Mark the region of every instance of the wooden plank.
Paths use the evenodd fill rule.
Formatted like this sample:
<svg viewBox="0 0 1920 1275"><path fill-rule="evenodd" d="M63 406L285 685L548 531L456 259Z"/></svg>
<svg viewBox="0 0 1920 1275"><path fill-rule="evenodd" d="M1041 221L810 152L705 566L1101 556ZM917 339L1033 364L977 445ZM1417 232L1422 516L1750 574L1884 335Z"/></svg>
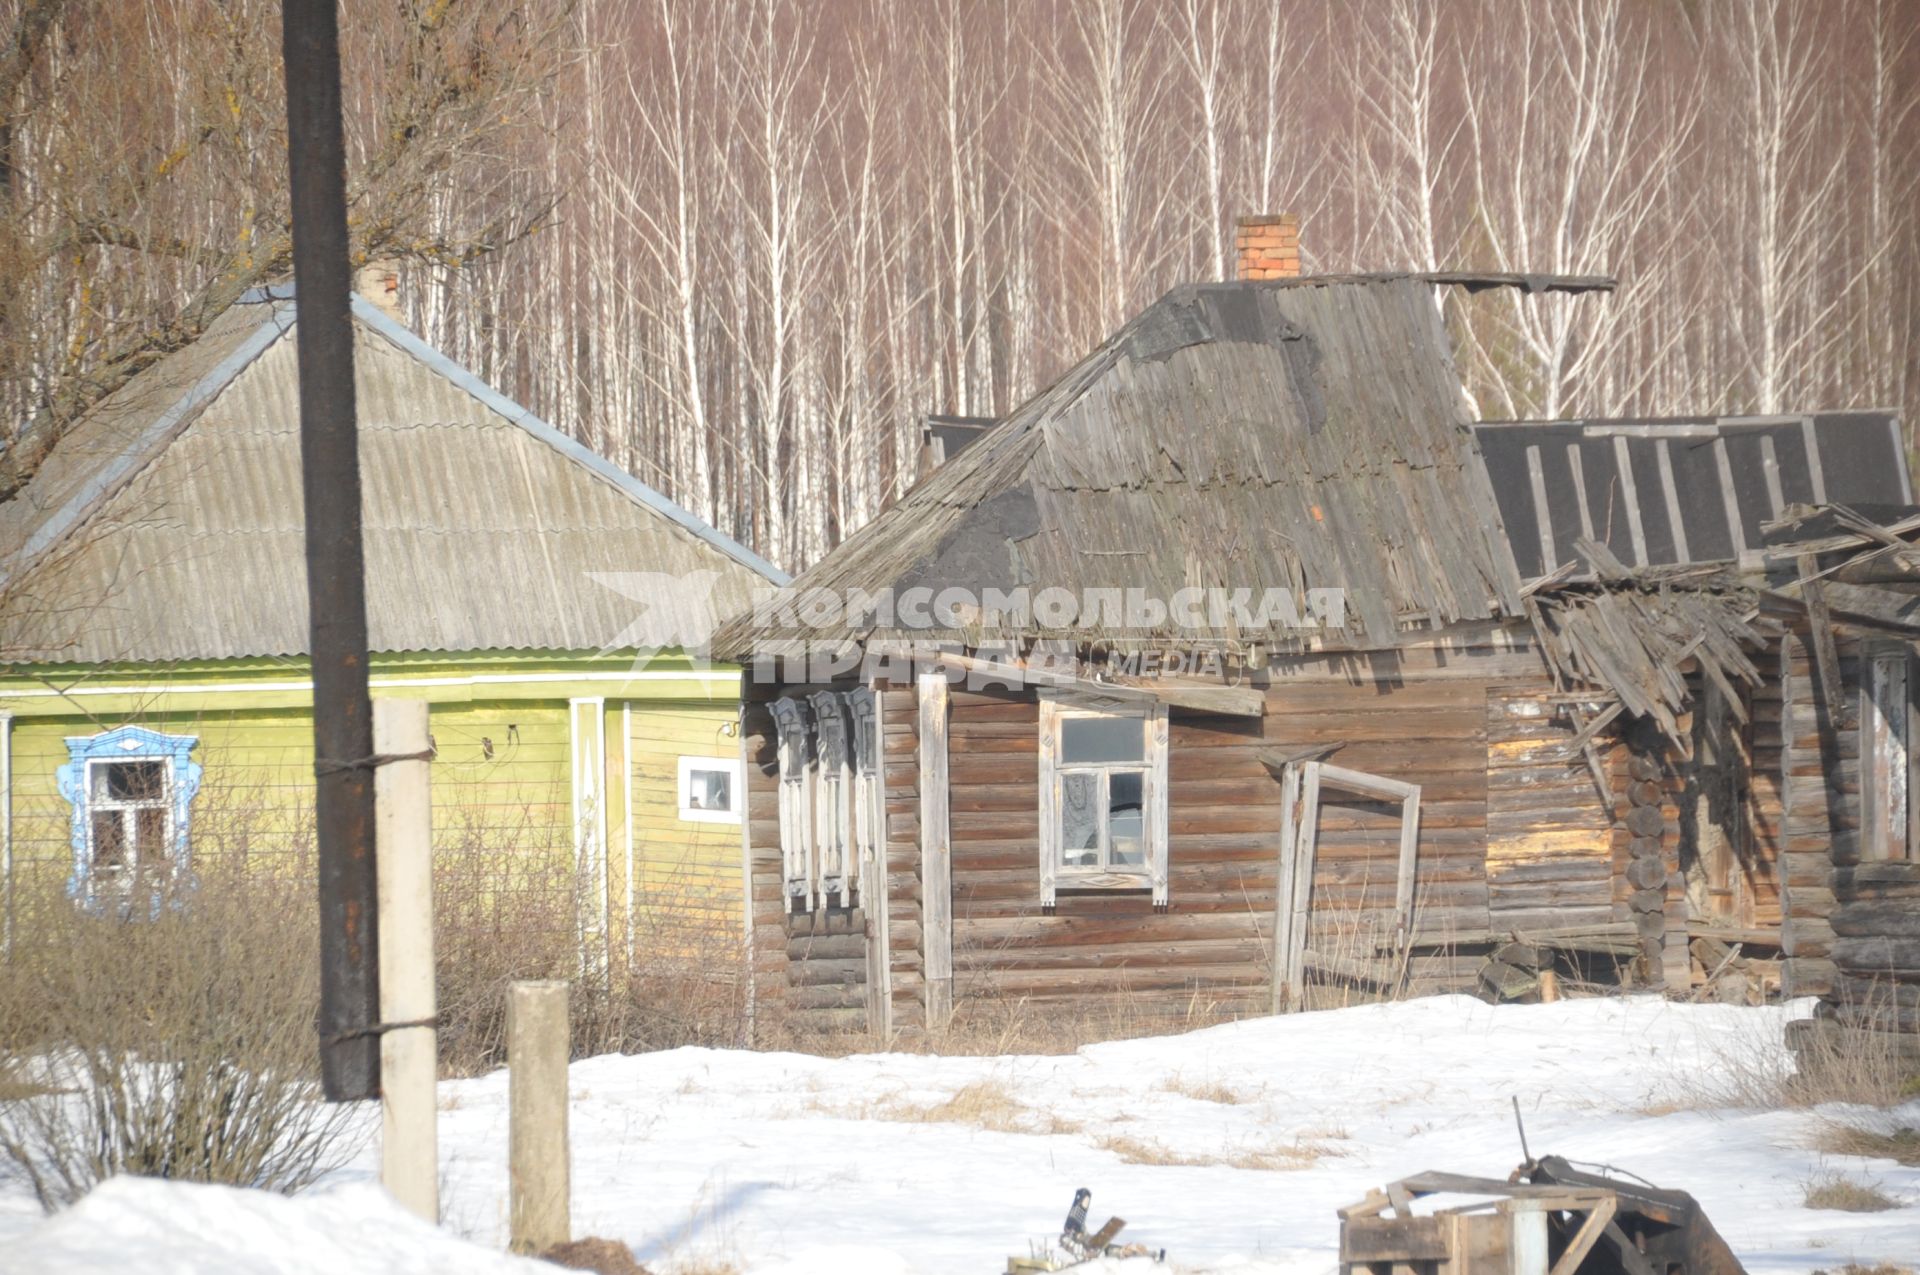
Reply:
<svg viewBox="0 0 1920 1275"><path fill-rule="evenodd" d="M1656 443L1656 453L1660 477L1675 548L1675 562L1686 563L1691 561L1691 554L1686 535L1678 492L1671 460L1670 441L1666 438L1659 438Z"/></svg>
<svg viewBox="0 0 1920 1275"><path fill-rule="evenodd" d="M1615 1247L1621 1266L1631 1275L1659 1275L1615 1222L1610 1220L1602 1231Z"/></svg>
<svg viewBox="0 0 1920 1275"><path fill-rule="evenodd" d="M1572 1237L1558 1262L1553 1265L1550 1275L1574 1275L1587 1255L1613 1220L1618 1208L1618 1196L1608 1195L1589 1212L1579 1231Z"/></svg>
<svg viewBox="0 0 1920 1275"><path fill-rule="evenodd" d="M891 947L891 916L885 810L887 806L888 733L880 727L885 707L884 693L877 678L868 687L874 698L874 771L868 796L869 856L861 886L863 908L868 918L867 953L868 1031L883 1040L890 1038L893 1033Z"/></svg>
<svg viewBox="0 0 1920 1275"><path fill-rule="evenodd" d="M1743 555L1750 549L1738 509L1728 447L1724 435L1714 439L1713 449L1721 495L1731 543L1737 556Z"/></svg>
<svg viewBox="0 0 1920 1275"><path fill-rule="evenodd" d="M1648 562L1646 538L1627 438L1622 435L1615 435L1613 441L1616 469L1620 479L1622 500L1627 517L1635 566L1645 566Z"/></svg>
<svg viewBox="0 0 1920 1275"><path fill-rule="evenodd" d="M1309 762L1302 765L1300 812L1295 828L1294 851L1295 863L1289 907L1292 919L1289 949L1286 954L1287 993L1289 1005L1298 1007L1304 994L1305 958L1317 845L1317 825L1321 763Z"/></svg>
<svg viewBox="0 0 1920 1275"><path fill-rule="evenodd" d="M934 1031L944 1030L952 1014L952 949L951 862L948 808L948 756L949 686L945 673L935 672L918 676L919 732L918 743L921 853L922 961L927 1026Z"/></svg>
<svg viewBox="0 0 1920 1275"><path fill-rule="evenodd" d="M1525 452L1534 509L1536 515L1542 575L1552 574L1559 565L1556 557L1550 507L1546 492L1540 447L1535 444L1526 446Z"/></svg>
<svg viewBox="0 0 1920 1275"><path fill-rule="evenodd" d="M1315 763L1320 784L1390 800L1403 802L1410 799L1417 799L1419 786L1326 763Z"/></svg>
<svg viewBox="0 0 1920 1275"><path fill-rule="evenodd" d="M1340 1259L1342 1263L1391 1262L1419 1262L1441 1260L1449 1256L1446 1224L1438 1217L1356 1217L1346 1219L1342 1229Z"/></svg>
<svg viewBox="0 0 1920 1275"><path fill-rule="evenodd" d="M1270 1013L1278 1014L1284 1008L1290 955L1294 946L1294 919L1291 904L1297 870L1295 846L1301 778L1301 764L1287 763L1282 766L1282 813L1272 955L1270 970L1272 984Z"/></svg>
<svg viewBox="0 0 1920 1275"><path fill-rule="evenodd" d="M1412 934L1417 861L1417 847L1420 819L1420 788L1414 785L1403 806L1396 898L1396 917L1395 934L1403 952L1408 949Z"/></svg>

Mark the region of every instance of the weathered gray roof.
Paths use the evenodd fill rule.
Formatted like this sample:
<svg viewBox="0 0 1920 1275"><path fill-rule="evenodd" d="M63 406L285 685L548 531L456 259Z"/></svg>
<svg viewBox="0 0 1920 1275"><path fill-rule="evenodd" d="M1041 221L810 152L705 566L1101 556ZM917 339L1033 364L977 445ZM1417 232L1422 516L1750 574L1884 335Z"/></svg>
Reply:
<svg viewBox="0 0 1920 1275"><path fill-rule="evenodd" d="M1520 614L1519 581L1486 477L1475 457L1458 379L1429 283L1412 277L1361 277L1193 285L1175 289L795 581L791 592L966 587L1144 588L1166 601L1184 587L1345 591L1351 624L1377 639L1406 624ZM715 651L732 655L798 638L939 637L973 642L1040 635L1040 625L923 631L783 628L778 609L723 626ZM1195 637L1189 630L1106 627L1057 635L1124 646ZM1299 640L1298 630L1211 634L1232 643Z"/></svg>
<svg viewBox="0 0 1920 1275"><path fill-rule="evenodd" d="M1582 537L1598 542L1629 567L1736 561L1757 552L1769 541L1766 526L1790 506L1838 504L1869 511L1912 503L1904 439L1896 412L1848 410L1784 416L1480 423L1475 432L1523 578L1542 577L1570 564L1578 576L1591 574L1575 546Z"/></svg>
<svg viewBox="0 0 1920 1275"><path fill-rule="evenodd" d="M302 654L308 642L293 306L286 290L268 290L233 308L198 341L149 368L70 431L28 484L0 509L0 659L13 663L139 661ZM583 650L699 641L712 621L746 606L756 588L786 577L741 546L496 392L364 300L354 300L370 641L382 651ZM691 578L681 590L620 578L635 572Z"/></svg>

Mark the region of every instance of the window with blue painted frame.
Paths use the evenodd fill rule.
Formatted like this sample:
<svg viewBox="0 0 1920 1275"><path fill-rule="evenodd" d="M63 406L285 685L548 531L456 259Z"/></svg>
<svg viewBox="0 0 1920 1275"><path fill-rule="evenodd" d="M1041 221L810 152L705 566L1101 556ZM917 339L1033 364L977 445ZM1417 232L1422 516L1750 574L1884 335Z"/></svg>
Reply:
<svg viewBox="0 0 1920 1275"><path fill-rule="evenodd" d="M70 760L56 771L59 790L72 807L70 835L74 871L67 884L68 894L86 906L127 895L136 881L155 887L180 883L189 865L191 804L199 786L202 767L189 756L199 741L196 736L170 735L130 724L98 735L65 738Z"/></svg>

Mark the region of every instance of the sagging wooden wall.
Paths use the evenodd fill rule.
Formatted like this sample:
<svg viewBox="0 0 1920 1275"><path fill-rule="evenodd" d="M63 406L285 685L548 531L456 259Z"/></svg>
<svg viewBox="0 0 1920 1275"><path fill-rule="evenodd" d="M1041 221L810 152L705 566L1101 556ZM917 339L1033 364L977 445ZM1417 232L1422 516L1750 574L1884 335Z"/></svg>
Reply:
<svg viewBox="0 0 1920 1275"><path fill-rule="evenodd" d="M1274 663L1261 719L1174 711L1168 743L1170 908L1158 913L1145 894L1062 891L1053 915L1041 911L1037 844L1039 703L1035 693L952 687L947 728L954 996L959 1017L999 1004L1119 1016L1259 1013L1269 994L1281 785L1262 758L1328 748L1335 764L1421 785L1414 949L1407 971L1414 990L1470 989L1492 937L1508 932L1627 927L1636 920L1627 817L1635 784L1650 785L1658 826L1656 966L1637 975L1686 986L1690 919L1678 855L1686 757L1676 748L1640 740L1651 780L1628 774L1632 752L1616 723L1596 736L1605 790L1573 740L1594 704L1557 693L1524 636L1489 634L1478 642L1384 653L1301 656ZM747 707L756 971L763 1008L814 1029L876 1025L862 955L876 928L866 909L788 917L781 893L774 747L764 706ZM1383 956L1392 936L1399 810L1330 793L1321 810L1309 943L1316 950L1362 960ZM926 1026L918 699L912 686L882 691L888 873L887 1025L909 1033ZM1805 677L1804 650L1759 655L1766 681L1749 696L1747 789L1749 926L1766 927L1780 915L1780 852L1813 846L1807 786L1782 772L1820 764L1790 729L1774 667ZM1827 960L1831 933L1805 927L1802 957Z"/></svg>

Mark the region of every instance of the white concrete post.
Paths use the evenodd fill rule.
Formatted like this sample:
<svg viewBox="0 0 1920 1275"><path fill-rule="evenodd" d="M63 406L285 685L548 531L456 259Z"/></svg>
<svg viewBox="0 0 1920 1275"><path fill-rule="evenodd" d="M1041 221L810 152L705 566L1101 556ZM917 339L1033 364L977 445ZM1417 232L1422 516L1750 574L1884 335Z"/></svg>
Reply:
<svg viewBox="0 0 1920 1275"><path fill-rule="evenodd" d="M380 765L375 772L377 882L381 1020L388 1023L432 1022L436 1014L431 848L430 763L424 758ZM438 1223L437 1130L437 1033L432 1025L387 1030L381 1037L382 1099L382 1184L405 1207L432 1223ZM373 741L376 755L424 754L429 748L429 706L426 701L381 699L373 702Z"/></svg>
<svg viewBox="0 0 1920 1275"><path fill-rule="evenodd" d="M510 1210L511 1249L517 1253L537 1254L571 1239L568 1066L569 1053L568 984L563 981L517 981L511 984L508 1001Z"/></svg>

